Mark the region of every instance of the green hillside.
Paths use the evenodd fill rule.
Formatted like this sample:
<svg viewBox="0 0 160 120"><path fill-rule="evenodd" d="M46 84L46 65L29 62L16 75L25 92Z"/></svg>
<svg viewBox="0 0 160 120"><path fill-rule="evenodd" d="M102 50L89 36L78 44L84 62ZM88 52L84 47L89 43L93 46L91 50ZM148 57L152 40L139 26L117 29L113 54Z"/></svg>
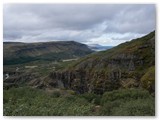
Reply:
<svg viewBox="0 0 160 120"><path fill-rule="evenodd" d="M65 59L78 58L84 56L93 52L93 51L89 49L86 45L72 41L63 41L59 42L53 42L35 43L30 43L8 42L4 42L3 46L4 56L3 55L4 65L18 64L23 63L24 63L32 61L40 60L53 61L57 60L57 61Z"/></svg>
<svg viewBox="0 0 160 120"><path fill-rule="evenodd" d="M91 92L98 94L102 94L106 91L109 91L121 88L142 87L144 87L144 83L141 79L151 67L155 65L155 32L151 32L151 33L141 38L135 39L125 43L119 45L111 49L104 51L95 53L81 59L77 61L71 65L67 68L62 71L54 72L51 74L52 80L53 78L55 82L61 78L61 82L62 80L66 88L70 88L80 93ZM154 92L154 82L151 83L149 87L148 87L150 92ZM154 78L154 74L153 73L150 77Z"/></svg>

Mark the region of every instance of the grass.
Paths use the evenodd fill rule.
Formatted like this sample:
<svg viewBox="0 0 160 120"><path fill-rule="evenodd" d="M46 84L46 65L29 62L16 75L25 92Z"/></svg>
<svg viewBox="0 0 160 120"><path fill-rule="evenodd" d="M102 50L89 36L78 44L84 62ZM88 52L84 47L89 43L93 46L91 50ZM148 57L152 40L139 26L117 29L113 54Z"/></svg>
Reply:
<svg viewBox="0 0 160 120"><path fill-rule="evenodd" d="M114 58L118 55L123 54L121 53L126 54L131 54L136 55L141 57L146 58L143 67L146 67L147 68L150 63L149 62L154 60L154 55L151 50L147 48L142 51L144 52L140 53L138 50L138 47L142 46L149 43L148 42L154 35L155 37L155 31L154 31L149 34L143 37L131 40L130 42L126 42L121 44L117 46L112 48L112 49L107 50L93 53L84 57L73 63L70 67L70 69L74 68L75 67L84 62L84 63L91 60L96 60L94 61L102 60L104 58L106 59L111 58L109 59Z"/></svg>
<svg viewBox="0 0 160 120"><path fill-rule="evenodd" d="M119 115L123 116L129 115L134 116L134 115L138 116L142 116L146 115L148 116L152 116L155 114L155 110L154 99L148 92L148 91L140 89L132 89L116 90L111 92L107 92L102 95L98 95L91 93L87 93L79 95L74 95L72 94L63 96L60 91L58 92L54 92L51 94L49 94L44 91L38 89L34 89L29 87L24 87L22 88L12 88L8 90L4 90L4 95L3 99L4 103L4 116L91 116L95 115L102 116L106 115L109 116L114 116Z"/></svg>
<svg viewBox="0 0 160 120"><path fill-rule="evenodd" d="M74 61L70 61L62 62L63 61L56 62L54 65L54 61L50 61L36 60L38 61L34 61L23 64L9 65L4 65L4 71L13 72L11 71L16 72L16 68L18 67L20 68L19 71L26 73L28 72L33 73L37 73L42 77L49 75L51 72L63 69L73 62ZM30 69L26 69L25 66L37 66L37 68Z"/></svg>

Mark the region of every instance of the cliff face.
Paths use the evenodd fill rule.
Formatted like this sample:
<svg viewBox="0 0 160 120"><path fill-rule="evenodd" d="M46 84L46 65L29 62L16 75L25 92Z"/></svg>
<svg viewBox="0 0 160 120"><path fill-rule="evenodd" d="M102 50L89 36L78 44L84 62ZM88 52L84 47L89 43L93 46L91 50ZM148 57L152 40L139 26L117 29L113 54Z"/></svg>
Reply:
<svg viewBox="0 0 160 120"><path fill-rule="evenodd" d="M26 84L27 84L31 81L35 79L40 79L39 75L38 75L35 73L27 72L27 73L23 71L13 71L9 70L11 71L4 71L3 83L3 87L4 89L8 89L14 86L14 87L18 87L23 85Z"/></svg>
<svg viewBox="0 0 160 120"><path fill-rule="evenodd" d="M136 39L119 45L118 46L106 51L99 52L88 56L77 61L65 70L61 71L54 72L50 74L50 77L54 83L53 87L59 87L59 81L62 82L64 87L72 89L78 92L79 93L89 92L93 92L98 94L102 94L103 92L113 90L113 89L133 87L139 87L143 86L140 84L142 84L140 80L142 76L146 73L149 68L155 65L155 32L153 32L141 38ZM154 91L154 87L151 87L152 91Z"/></svg>

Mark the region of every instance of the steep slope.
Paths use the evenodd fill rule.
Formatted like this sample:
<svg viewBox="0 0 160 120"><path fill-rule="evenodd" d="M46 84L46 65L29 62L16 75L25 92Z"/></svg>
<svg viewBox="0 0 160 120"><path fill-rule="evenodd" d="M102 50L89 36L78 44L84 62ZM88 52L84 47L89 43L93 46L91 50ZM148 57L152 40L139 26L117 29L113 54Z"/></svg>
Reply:
<svg viewBox="0 0 160 120"><path fill-rule="evenodd" d="M36 43L20 43L8 42L4 42L3 48L4 52L4 58L3 56L4 61L4 65L8 64L12 64L23 63L36 60L60 60L64 59L77 58L92 53L92 49L91 51L86 45L72 41L65 41L67 42L62 41L60 42L54 42Z"/></svg>
<svg viewBox="0 0 160 120"><path fill-rule="evenodd" d="M136 39L119 45L118 46L111 49L93 54L92 54L77 61L65 70L51 73L50 78L51 76L53 83L54 81L54 87L58 87L60 85L57 83L62 82L64 85L64 87L72 89L80 93L89 92L93 92L99 94L101 94L105 92L105 91L109 91L120 88L141 87L143 83L140 80L150 68L150 67L154 67L155 63L155 32L151 32L151 33L141 38ZM154 93L154 81L153 83L150 87L150 91ZM154 77L153 75L149 77Z"/></svg>

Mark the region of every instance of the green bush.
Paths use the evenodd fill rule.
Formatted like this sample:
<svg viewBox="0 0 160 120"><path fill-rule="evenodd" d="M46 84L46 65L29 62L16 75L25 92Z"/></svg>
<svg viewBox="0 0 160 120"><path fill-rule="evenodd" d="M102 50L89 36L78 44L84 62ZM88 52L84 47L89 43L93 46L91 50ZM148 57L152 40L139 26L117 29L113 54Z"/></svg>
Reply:
<svg viewBox="0 0 160 120"><path fill-rule="evenodd" d="M134 89L116 90L111 92L107 92L103 94L103 96L98 95L90 93L86 93L81 95L74 95L64 96L58 97L60 93L56 92L55 91L54 95L46 94L46 92L38 89L28 88L30 87L26 87L22 88L12 88L8 90L4 90L4 106L3 108L4 112L3 112L5 116L72 116L93 115L109 115L107 116L114 115L140 115L138 116L147 115L153 115L155 114L155 110L154 99L149 93L147 90L138 89Z"/></svg>
<svg viewBox="0 0 160 120"><path fill-rule="evenodd" d="M109 116L113 114L112 111L113 108L118 107L119 109L119 105L120 106L123 101L124 103L124 100L117 100L113 101L109 101L102 105L102 110L100 111L100 115L102 115Z"/></svg>
<svg viewBox="0 0 160 120"><path fill-rule="evenodd" d="M155 66L151 66L153 67L150 67L146 73L142 76L141 81L142 87L150 91L150 92L154 92L155 90Z"/></svg>
<svg viewBox="0 0 160 120"><path fill-rule="evenodd" d="M76 92L72 90L67 90L67 92L71 95L76 95Z"/></svg>
<svg viewBox="0 0 160 120"><path fill-rule="evenodd" d="M92 112L93 104L89 103L86 99L77 97L77 96L58 97L54 97L48 94L47 94L43 91L35 89L29 88L12 88L14 89L5 90L4 93L4 100L5 98L4 107L4 115L7 116L57 116L62 115L60 116L73 115L88 115L92 114ZM56 92L56 95L59 95L59 93L57 94Z"/></svg>
<svg viewBox="0 0 160 120"><path fill-rule="evenodd" d="M148 91L141 89L135 89L131 88L133 89L124 89L116 90L109 92L105 92L102 97L101 102L102 106L105 102L106 104L106 101L113 101L118 99L119 100L121 99L126 100L139 99L137 98L142 99L144 99L150 97L150 95Z"/></svg>
<svg viewBox="0 0 160 120"><path fill-rule="evenodd" d="M61 96L61 93L59 91L55 91L51 94L53 95L51 96L56 98Z"/></svg>
<svg viewBox="0 0 160 120"><path fill-rule="evenodd" d="M78 96L84 98L90 103L97 104L99 105L100 104L101 96L93 93L85 93Z"/></svg>
<svg viewBox="0 0 160 120"><path fill-rule="evenodd" d="M107 92L103 94L101 101L102 109L100 113L100 115L115 116L115 115L118 116L153 116L155 113L155 103L154 99L149 93L147 90L137 89L125 89L123 90L116 90L111 92Z"/></svg>
<svg viewBox="0 0 160 120"><path fill-rule="evenodd" d="M116 115L120 116L118 115L124 116L128 115L129 116L143 116L141 115L146 116L150 115L154 116L155 114L155 109L154 100L150 99L136 99L138 100L133 100L122 103L119 107L115 107L112 109L112 113L114 113L111 115Z"/></svg>

